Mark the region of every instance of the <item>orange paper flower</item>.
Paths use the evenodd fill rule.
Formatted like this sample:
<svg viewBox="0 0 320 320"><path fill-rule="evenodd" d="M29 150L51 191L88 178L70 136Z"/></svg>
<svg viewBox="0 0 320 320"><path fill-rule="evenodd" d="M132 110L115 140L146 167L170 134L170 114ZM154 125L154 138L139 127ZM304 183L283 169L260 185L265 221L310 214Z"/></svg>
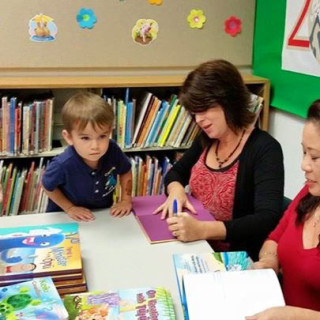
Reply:
<svg viewBox="0 0 320 320"><path fill-rule="evenodd" d="M206 18L202 10L192 9L190 12L188 17L187 18L188 23L191 28L196 28L200 29L204 27L203 26L206 20Z"/></svg>
<svg viewBox="0 0 320 320"><path fill-rule="evenodd" d="M225 21L225 29L224 27L225 32L229 34L233 37L234 37L238 34L241 33L241 25L242 23L240 19L234 16L231 16L230 18Z"/></svg>
<svg viewBox="0 0 320 320"><path fill-rule="evenodd" d="M163 1L164 0L148 0L149 3L153 5L161 5Z"/></svg>

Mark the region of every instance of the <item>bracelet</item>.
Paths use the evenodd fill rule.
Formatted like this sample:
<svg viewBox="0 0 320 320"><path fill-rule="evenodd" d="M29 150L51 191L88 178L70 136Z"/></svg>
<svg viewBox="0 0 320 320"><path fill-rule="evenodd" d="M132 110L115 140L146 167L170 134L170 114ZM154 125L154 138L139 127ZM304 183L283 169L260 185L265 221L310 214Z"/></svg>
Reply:
<svg viewBox="0 0 320 320"><path fill-rule="evenodd" d="M259 254L259 259L260 259L265 256L268 255L270 255L276 258L277 256L277 252L265 251Z"/></svg>

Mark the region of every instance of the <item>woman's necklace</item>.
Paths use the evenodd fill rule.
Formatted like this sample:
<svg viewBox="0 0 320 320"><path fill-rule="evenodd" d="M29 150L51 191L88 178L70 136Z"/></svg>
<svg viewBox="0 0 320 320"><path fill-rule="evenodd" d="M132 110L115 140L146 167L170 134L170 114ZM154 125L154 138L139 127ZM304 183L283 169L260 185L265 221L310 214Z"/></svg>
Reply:
<svg viewBox="0 0 320 320"><path fill-rule="evenodd" d="M224 160L220 160L219 156L218 158L218 153L220 142L218 139L215 150L215 156L216 160L218 163L219 168L221 168L224 163L225 163L229 160L239 147L245 133L245 130L243 130L242 134L238 143L234 149ZM319 218L320 220L320 217Z"/></svg>

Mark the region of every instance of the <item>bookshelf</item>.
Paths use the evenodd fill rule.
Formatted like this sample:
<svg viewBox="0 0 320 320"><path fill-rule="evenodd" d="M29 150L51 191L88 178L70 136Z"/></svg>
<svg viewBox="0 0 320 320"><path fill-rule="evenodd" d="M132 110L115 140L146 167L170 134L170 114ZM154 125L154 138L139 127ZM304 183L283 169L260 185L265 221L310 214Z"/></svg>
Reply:
<svg viewBox="0 0 320 320"><path fill-rule="evenodd" d="M49 77L41 76L23 77L9 76L0 78L0 90L11 89L17 90L22 89L55 89L59 91L59 89L90 89L100 94L102 89L113 88L177 88L177 93L186 76L177 76L173 75L157 76L147 75L145 76L98 76L94 77L84 76L74 77L76 76L57 76ZM269 106L270 84L269 80L264 78L247 74L243 74L244 80L250 91L262 97L264 101L263 108L260 115L260 127L267 131L269 127ZM17 156L2 156L3 158L30 157L51 157L60 153L64 147L60 147L48 152L44 152L28 156L21 155ZM135 148L124 150L127 152L134 152L156 150L163 151L173 149L169 147L157 148Z"/></svg>
<svg viewBox="0 0 320 320"><path fill-rule="evenodd" d="M123 100L125 89L129 88L133 95L139 91L145 90L159 96L159 99L169 99L168 93L176 92L177 94L186 76L168 75L154 76L150 75L140 76L131 76L97 76L93 77L85 76L54 76L50 77L44 76L5 76L0 78L0 93L12 90L16 92L23 91L33 91L36 93L40 90L52 90L54 94L55 100L53 108L56 108L56 99L61 106L67 98L64 91L75 91L79 89L87 89L102 95L105 91L118 92ZM168 146L161 147L153 145L152 147L144 148L138 147L124 148L124 152L131 158L137 158L137 162L141 162L140 157L148 158L151 168L158 165L158 160L154 158L159 158L159 163L169 156L170 160L174 159L176 152L182 151L189 147L185 145L176 147ZM259 124L262 129L268 130L269 116L269 102L270 84L268 79L263 78L247 74L243 74L244 81L251 92L262 97L264 101L263 108L259 116ZM0 156L0 160L4 160L7 163L11 163L20 167L26 164L28 168L32 162L38 162L41 157L40 164L44 164L52 157L60 153L64 150L64 146L60 146L49 151L36 153L29 155L20 155ZM39 182L43 173L43 168L38 168L35 179ZM39 199L42 195L39 185L36 186L36 195ZM60 131L61 127L55 121L54 125L56 131ZM137 101L136 118L139 111L139 101ZM60 92L61 97L57 98ZM39 209L41 205L36 206ZM23 175L22 179L26 179ZM33 209L27 211L33 211Z"/></svg>

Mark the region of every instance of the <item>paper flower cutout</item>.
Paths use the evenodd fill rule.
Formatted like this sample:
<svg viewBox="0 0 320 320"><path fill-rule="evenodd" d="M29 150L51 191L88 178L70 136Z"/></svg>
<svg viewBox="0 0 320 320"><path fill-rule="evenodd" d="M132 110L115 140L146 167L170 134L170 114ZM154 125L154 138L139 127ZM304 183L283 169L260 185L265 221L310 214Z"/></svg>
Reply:
<svg viewBox="0 0 320 320"><path fill-rule="evenodd" d="M149 44L157 38L157 36L159 29L158 23L155 20L151 19L139 19L136 23L132 30L132 37L134 41L142 45L146 45Z"/></svg>
<svg viewBox="0 0 320 320"><path fill-rule="evenodd" d="M188 23L191 28L196 28L200 29L203 28L203 24L205 23L206 19L206 18L202 10L192 9L190 12L188 17L187 18Z"/></svg>
<svg viewBox="0 0 320 320"><path fill-rule="evenodd" d="M79 24L81 28L89 28L89 29L93 28L95 23L96 23L97 19L92 9L82 8L79 11L78 16L77 14L76 19Z"/></svg>
<svg viewBox="0 0 320 320"><path fill-rule="evenodd" d="M164 0L148 0L148 2L152 5L161 5L163 1Z"/></svg>
<svg viewBox="0 0 320 320"><path fill-rule="evenodd" d="M230 18L225 21L225 29L224 27L225 32L229 34L233 37L234 37L238 34L241 33L241 25L242 23L240 19L234 16L231 16Z"/></svg>

